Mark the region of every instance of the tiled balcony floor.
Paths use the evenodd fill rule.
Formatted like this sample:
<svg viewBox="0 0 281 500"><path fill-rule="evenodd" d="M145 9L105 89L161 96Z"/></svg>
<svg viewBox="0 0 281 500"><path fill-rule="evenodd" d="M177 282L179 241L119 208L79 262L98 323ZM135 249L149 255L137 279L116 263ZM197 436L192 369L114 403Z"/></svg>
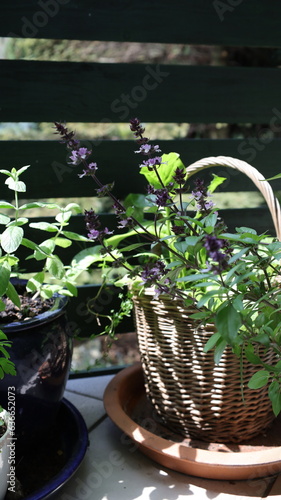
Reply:
<svg viewBox="0 0 281 500"><path fill-rule="evenodd" d="M68 382L65 397L77 407L84 418L89 431L90 445L83 462L78 470L68 483L56 495L55 500L182 500L186 499L205 500L258 499L265 498L276 500L281 500L281 475L267 478L261 478L245 481L230 481L206 480L182 474L165 468L143 455L136 447L111 421L107 416L103 406L103 393L112 376L100 376L93 378L73 379Z"/></svg>

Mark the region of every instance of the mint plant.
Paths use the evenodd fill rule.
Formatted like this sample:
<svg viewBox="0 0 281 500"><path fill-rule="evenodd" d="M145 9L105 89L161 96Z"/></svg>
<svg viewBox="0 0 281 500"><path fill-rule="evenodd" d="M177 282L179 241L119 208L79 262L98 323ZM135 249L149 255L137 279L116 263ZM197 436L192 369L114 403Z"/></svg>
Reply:
<svg viewBox="0 0 281 500"><path fill-rule="evenodd" d="M114 275L113 284L122 287L129 286L128 295L130 299L132 286L141 293L146 288L153 288L155 296L164 295L181 301L184 306L197 309L192 317L203 324L212 323L217 329L205 346L205 352L213 348L216 364L227 346L241 359L245 356L250 363L257 366L257 370L248 384L253 390L268 385L268 392L275 415L281 412L281 314L280 273L281 242L265 234L259 235L253 228L237 227L234 232L230 232L220 217L209 195L224 181L216 175L208 188L199 178L189 194L186 168L176 153L162 154L158 145L151 145L139 120L135 118L130 121L130 126L138 145L137 155L145 157L140 166L140 174L145 176L148 186L146 195L132 194L123 202L117 199L113 192L113 184L104 185L97 173L98 165L88 161L91 151L81 146L74 134L61 124L55 124L58 133L70 152L70 164L83 166L79 177L91 177L95 184L97 196L111 196L118 226L114 233L102 225L98 215L92 210L86 211L85 215L88 237L95 245L77 255L77 262L82 263L84 259L101 266L105 279ZM274 353L274 361L268 364L263 361L263 354L269 350Z"/></svg>
<svg viewBox="0 0 281 500"><path fill-rule="evenodd" d="M56 203L51 203L36 201L20 205L19 194L26 192L26 185L21 177L30 166L24 166L18 170L14 168L7 170L0 170L0 173L6 176L5 184L14 194L14 203L0 200L0 209L5 210L0 215L0 224L4 228L0 236L0 297L6 295L16 306L20 308L20 299L16 289L11 281L11 276L24 277L24 263L20 261L17 251L21 247L26 247L29 251L28 259L34 259L42 264L40 271L32 273L27 282L26 290L35 296L39 295L44 299L50 298L56 293L69 296L77 295L76 280L84 268L73 262L69 265L65 265L55 252L57 247L66 248L70 246L73 240L80 241L89 241L86 237L67 230L72 213L78 213L82 211L77 203L70 203L63 208ZM52 223L42 222L30 223L26 211L33 208L57 209L57 214ZM44 233L50 234L48 238L42 237L42 241L38 243L32 241L26 237L25 232L26 225ZM5 309L4 301L0 298L0 311Z"/></svg>

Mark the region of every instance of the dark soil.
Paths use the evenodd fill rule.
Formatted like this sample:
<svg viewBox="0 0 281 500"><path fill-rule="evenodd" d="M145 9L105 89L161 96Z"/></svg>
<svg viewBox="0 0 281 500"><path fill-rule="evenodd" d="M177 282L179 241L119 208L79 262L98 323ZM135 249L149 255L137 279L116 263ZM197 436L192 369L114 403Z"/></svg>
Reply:
<svg viewBox="0 0 281 500"><path fill-rule="evenodd" d="M44 300L39 295L37 296L26 292L22 286L18 291L21 303L21 307L19 308L7 297L3 297L2 299L5 304L5 309L0 312L0 323L5 324L17 321L27 320L33 317L50 309L54 302L53 298Z"/></svg>

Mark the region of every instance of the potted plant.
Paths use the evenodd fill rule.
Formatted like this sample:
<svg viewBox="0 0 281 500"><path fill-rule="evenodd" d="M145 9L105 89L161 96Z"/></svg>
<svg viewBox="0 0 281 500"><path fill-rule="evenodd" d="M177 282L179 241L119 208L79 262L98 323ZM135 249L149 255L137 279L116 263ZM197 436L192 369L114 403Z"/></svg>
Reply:
<svg viewBox="0 0 281 500"><path fill-rule="evenodd" d="M54 422L62 398L70 367L72 351L72 333L67 322L66 309L68 298L77 294L76 281L82 270L80 266L73 264L65 265L57 254L57 248L63 249L69 247L73 240L87 241L87 238L66 230L72 213L81 211L77 204L71 203L63 208L57 204L36 201L21 204L18 198L20 193L24 193L27 188L21 177L29 166L25 166L19 169L0 170L0 174L5 175L5 184L14 194L14 202L0 201L1 210L0 221L3 228L0 237L0 328L12 343L10 354L16 369L16 375L7 374L0 384L0 404L5 408L7 401L7 386L15 386L17 450L25 447L26 439L35 439ZM52 224L42 221L30 223L27 213L30 208L55 209L57 213ZM34 259L34 272L28 274L24 273L25 259ZM26 235L26 226L32 227L38 236L32 241Z"/></svg>
<svg viewBox="0 0 281 500"><path fill-rule="evenodd" d="M91 152L74 139L74 134L61 124L56 124L57 131L71 152L70 162L83 168L80 177L91 176L97 185L97 194L111 196L119 227L115 234L102 226L97 214L90 210L85 212L88 237L97 244L76 257L78 263L92 255L92 262L100 263L106 280L114 278L115 285L128 288L128 296L134 305L138 338L147 394L164 423L182 434L202 439L220 441L241 441L259 433L270 424L281 409L281 361L280 270L281 242L267 234L258 235L254 228L240 227L231 233L220 217L209 196L224 180L214 175L208 188L198 178L191 193L187 194L187 183L193 173L210 166L230 166L243 172L251 178L265 196L280 238L280 207L264 177L247 163L226 157L204 159L186 168L176 153L164 154L143 135L145 131L138 119L131 119L130 125L138 144L137 154L145 157L140 166L140 172L149 182L147 195L130 195L123 203L114 196L111 185L103 185L97 174L97 164L88 161ZM118 319L118 312L114 312L108 331L114 336L113 325Z"/></svg>
<svg viewBox="0 0 281 500"><path fill-rule="evenodd" d="M13 428L11 421L10 413L0 406L0 500L4 499L8 486L9 480L8 482L9 477L13 488L15 465L14 459L11 452L11 441L13 441ZM15 375L15 369L14 365L11 361L7 348L10 348L11 344L4 333L0 330L0 380L3 380L6 374ZM11 468L10 477L8 475Z"/></svg>

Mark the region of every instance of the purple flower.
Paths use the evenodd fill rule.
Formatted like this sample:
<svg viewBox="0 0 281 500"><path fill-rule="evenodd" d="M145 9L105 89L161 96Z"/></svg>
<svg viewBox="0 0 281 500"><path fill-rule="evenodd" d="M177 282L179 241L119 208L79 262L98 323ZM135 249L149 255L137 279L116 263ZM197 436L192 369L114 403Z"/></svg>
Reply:
<svg viewBox="0 0 281 500"><path fill-rule="evenodd" d="M123 216L126 212L125 208L123 207L121 203L117 200L113 205L113 209L115 210L115 214L118 216Z"/></svg>
<svg viewBox="0 0 281 500"><path fill-rule="evenodd" d="M166 279L165 282L167 284L162 284L158 283L155 287L155 298L157 299L160 295L165 294L169 294L171 298L174 295L173 290L173 285L171 285L171 281L168 279Z"/></svg>
<svg viewBox="0 0 281 500"><path fill-rule="evenodd" d="M104 229L100 230L101 224L98 216L92 209L88 211L86 209L85 212L85 217L86 227L88 230L88 238L92 240L97 240L102 241L104 237L113 233L106 227Z"/></svg>
<svg viewBox="0 0 281 500"><path fill-rule="evenodd" d="M126 228L124 227L130 228L134 227L134 222L132 218L130 217L126 217L128 218L121 219L119 222L118 228L122 229Z"/></svg>
<svg viewBox="0 0 281 500"><path fill-rule="evenodd" d="M172 230L175 235L179 235L184 233L184 226L182 225L173 225L172 228Z"/></svg>
<svg viewBox="0 0 281 500"><path fill-rule="evenodd" d="M142 136L145 130L141 125L141 124L138 118L135 118L130 120L130 127L131 131L135 132L134 136L136 137L134 138L139 138L143 139L143 137Z"/></svg>
<svg viewBox="0 0 281 500"><path fill-rule="evenodd" d="M207 251L208 257L214 261L215 265L209 267L216 274L224 270L228 267L228 261L227 254L220 251L225 247L225 240L220 239L215 236L207 235L204 245Z"/></svg>
<svg viewBox="0 0 281 500"><path fill-rule="evenodd" d="M87 168L88 169L84 169L82 174L78 174L79 177L81 178L85 176L89 176L94 175L98 168L96 163L90 163Z"/></svg>
<svg viewBox="0 0 281 500"><path fill-rule="evenodd" d="M136 153L141 153L145 155L149 155L161 152L161 151L158 145L142 144L144 145L141 145L139 150L137 151L134 152Z"/></svg>
<svg viewBox="0 0 281 500"><path fill-rule="evenodd" d="M223 240L218 238L215 236L208 235L206 238L205 247L207 250L210 256L213 258L213 254L214 254L220 250L224 245Z"/></svg>
<svg viewBox="0 0 281 500"><path fill-rule="evenodd" d="M213 209L214 205L214 204L211 200L207 199L209 195L203 181L200 179L196 179L195 184L196 189L192 192L193 199L194 198L197 202L197 210L203 213L203 214L207 214Z"/></svg>
<svg viewBox="0 0 281 500"><path fill-rule="evenodd" d="M96 189L96 190L98 197L103 197L108 195L112 190L114 186L114 183L110 183L100 187L101 188Z"/></svg>
<svg viewBox="0 0 281 500"><path fill-rule="evenodd" d="M182 168L177 167L175 171L175 173L173 177L176 183L181 185L185 183L185 178L186 172L185 174L185 169L180 169Z"/></svg>
<svg viewBox="0 0 281 500"><path fill-rule="evenodd" d="M79 165L82 161L87 159L91 154L91 151L86 148L82 147L77 150L73 150L69 158L72 161L68 162L73 165Z"/></svg>
<svg viewBox="0 0 281 500"><path fill-rule="evenodd" d="M143 281L142 285L143 284L147 286L151 286L158 282L166 273L165 266L165 264L161 261L160 260L153 264L148 264L144 266L144 270L142 271L140 275Z"/></svg>
<svg viewBox="0 0 281 500"><path fill-rule="evenodd" d="M157 189L150 185L148 185L147 191L149 195L151 195L155 196L155 202L160 208L161 206L163 207L167 206L168 201L170 201L172 200L168 190L167 188Z"/></svg>
<svg viewBox="0 0 281 500"><path fill-rule="evenodd" d="M109 230L106 226L104 229L100 231L96 229L91 229L88 234L88 238L92 240L99 240L101 243L105 237L114 233L112 232L114 231L109 231Z"/></svg>
<svg viewBox="0 0 281 500"><path fill-rule="evenodd" d="M86 210L84 211L86 226L88 230L96 229L100 227L101 225L98 215L95 213L93 209L89 209L91 210Z"/></svg>
<svg viewBox="0 0 281 500"><path fill-rule="evenodd" d="M74 131L68 131L68 130L65 126L60 123L56 122L54 122L55 127L56 131L55 133L61 135L62 137L61 143L65 143L66 144L68 149L78 149L79 145L80 145L80 141L74 139L75 134Z"/></svg>
<svg viewBox="0 0 281 500"><path fill-rule="evenodd" d="M95 229L91 229L88 234L89 235L87 235L89 239L94 240L100 239L99 238L99 237L101 233L99 230Z"/></svg>
<svg viewBox="0 0 281 500"><path fill-rule="evenodd" d="M147 166L149 170L153 170L155 166L158 166L165 162L162 162L162 158L158 156L157 157L151 158L142 162L144 163L140 165L140 168Z"/></svg>
<svg viewBox="0 0 281 500"><path fill-rule="evenodd" d="M156 200L156 204L160 207L166 207L169 200L170 202L171 200L171 198L167 189L165 188L161 189L155 190Z"/></svg>

